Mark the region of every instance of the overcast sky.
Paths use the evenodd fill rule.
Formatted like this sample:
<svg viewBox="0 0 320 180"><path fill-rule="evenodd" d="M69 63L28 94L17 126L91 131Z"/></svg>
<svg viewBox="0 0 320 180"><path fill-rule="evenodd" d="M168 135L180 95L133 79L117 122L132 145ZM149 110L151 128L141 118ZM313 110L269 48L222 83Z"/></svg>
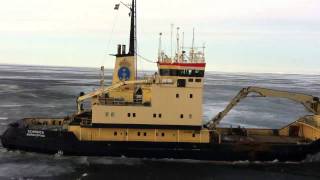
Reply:
<svg viewBox="0 0 320 180"><path fill-rule="evenodd" d="M149 59L156 60L158 48L158 32L164 32L164 48L169 54L170 48L170 24L174 24L185 32L185 46L191 45L192 33L192 28L196 28L196 45L206 44L207 70L241 72L273 72L296 73L320 73L320 0L314 0L164 0L138 0L138 36L139 54ZM103 64L108 68L113 68L114 57L107 55L116 52L116 44L123 43L128 43L129 29L129 23L128 10L122 5L119 11L113 10L115 4L119 2L114 0L0 0L0 63L72 66L81 66L98 67ZM139 59L139 70L155 69L156 65Z"/></svg>

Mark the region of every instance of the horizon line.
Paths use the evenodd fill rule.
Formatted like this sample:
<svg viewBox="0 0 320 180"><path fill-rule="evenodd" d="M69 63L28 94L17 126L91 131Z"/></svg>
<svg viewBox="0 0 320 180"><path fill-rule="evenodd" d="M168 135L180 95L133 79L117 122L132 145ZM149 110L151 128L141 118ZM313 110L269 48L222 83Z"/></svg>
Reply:
<svg viewBox="0 0 320 180"><path fill-rule="evenodd" d="M273 74L296 75L320 75L320 72L301 73L282 72L272 72L268 71L262 72L241 71L227 71L211 70L207 70L204 72L211 73L229 73L236 74L234 73L258 74ZM57 65L53 65L35 64L31 64L7 63L1 63L0 61L0 67L1 65L18 66L22 66L47 67L73 68L88 68L92 69L96 68L100 69L101 66L97 67L89 66L79 66ZM144 72L149 71L151 72L155 70L156 69L145 69L140 71L140 72ZM108 68L107 66L106 70L113 70L113 68ZM139 73L139 70L138 71Z"/></svg>

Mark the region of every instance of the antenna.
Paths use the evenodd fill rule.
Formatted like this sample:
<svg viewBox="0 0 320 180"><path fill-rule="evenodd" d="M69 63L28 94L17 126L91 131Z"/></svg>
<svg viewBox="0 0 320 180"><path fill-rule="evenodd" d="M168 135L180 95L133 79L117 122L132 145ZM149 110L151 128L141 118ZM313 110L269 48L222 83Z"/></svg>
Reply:
<svg viewBox="0 0 320 180"><path fill-rule="evenodd" d="M177 27L177 53L176 51L177 57L177 61L179 62L180 49L179 40L179 29L181 28Z"/></svg>
<svg viewBox="0 0 320 180"><path fill-rule="evenodd" d="M171 53L171 57L170 57L172 61L173 57L173 32L174 24L171 24L171 38L170 36L171 42L171 50L170 48Z"/></svg>
<svg viewBox="0 0 320 180"><path fill-rule="evenodd" d="M206 46L205 48L205 43L203 43L203 53L202 51L203 55L203 60L205 60L205 50Z"/></svg>
<svg viewBox="0 0 320 180"><path fill-rule="evenodd" d="M159 43L158 56L158 62L160 62L162 58L161 56L161 52L162 38L162 34L160 31L159 36Z"/></svg>
<svg viewBox="0 0 320 180"><path fill-rule="evenodd" d="M182 42L181 55L181 60L184 61L184 31L182 34Z"/></svg>
<svg viewBox="0 0 320 180"><path fill-rule="evenodd" d="M195 29L193 27L193 31L192 42L191 52L192 52L191 60L193 63L194 59L194 38L195 34L194 36Z"/></svg>
<svg viewBox="0 0 320 180"><path fill-rule="evenodd" d="M183 52L184 48L184 31L182 34L182 47L181 49Z"/></svg>

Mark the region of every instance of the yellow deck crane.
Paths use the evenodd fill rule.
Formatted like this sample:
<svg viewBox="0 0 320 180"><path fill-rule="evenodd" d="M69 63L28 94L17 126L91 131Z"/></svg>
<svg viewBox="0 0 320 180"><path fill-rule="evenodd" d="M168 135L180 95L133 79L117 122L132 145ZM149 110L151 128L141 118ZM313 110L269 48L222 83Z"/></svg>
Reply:
<svg viewBox="0 0 320 180"><path fill-rule="evenodd" d="M231 101L226 107L223 111L220 112L206 124L204 125L209 129L214 129L229 112L243 99L247 97L250 93L254 93L257 94L257 97L268 97L283 98L291 100L300 103L310 112L315 115L320 115L320 101L319 97L315 97L310 95L308 95L301 93L288 92L284 91L270 89L257 87L246 87L248 88L243 88Z"/></svg>
<svg viewBox="0 0 320 180"><path fill-rule="evenodd" d="M146 84L150 83L150 80L137 80L133 81L121 81L115 84L108 87L104 87L104 86L101 87L95 91L89 93L85 95L81 96L78 97L77 102L78 114L80 114L82 112L81 107L81 103L87 99L97 96L99 96L106 93L110 92L110 91L118 88L125 85L136 84Z"/></svg>

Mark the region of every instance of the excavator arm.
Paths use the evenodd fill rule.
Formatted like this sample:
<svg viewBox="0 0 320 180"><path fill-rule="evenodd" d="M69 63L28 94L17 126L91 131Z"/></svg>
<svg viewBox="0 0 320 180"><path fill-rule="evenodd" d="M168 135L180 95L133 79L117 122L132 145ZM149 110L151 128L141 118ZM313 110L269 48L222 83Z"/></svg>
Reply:
<svg viewBox="0 0 320 180"><path fill-rule="evenodd" d="M263 88L257 87L246 87L248 88L243 88L231 101L226 107L223 111L220 112L205 125L208 129L214 129L229 112L243 99L247 97L250 93L254 93L258 95L258 97L266 97L285 98L300 103L310 112L316 115L320 115L320 104L319 97L315 97L313 96L300 93L289 92L277 90Z"/></svg>

